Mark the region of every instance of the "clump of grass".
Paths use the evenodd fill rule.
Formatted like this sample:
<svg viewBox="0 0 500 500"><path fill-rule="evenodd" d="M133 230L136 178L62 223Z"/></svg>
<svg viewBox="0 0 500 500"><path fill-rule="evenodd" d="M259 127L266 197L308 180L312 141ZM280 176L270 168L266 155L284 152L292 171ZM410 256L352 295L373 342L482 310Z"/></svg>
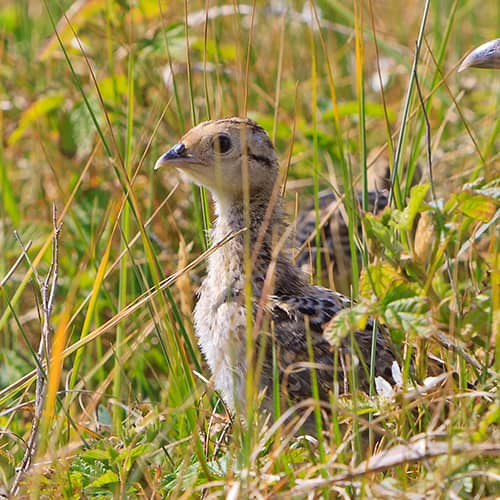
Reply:
<svg viewBox="0 0 500 500"><path fill-rule="evenodd" d="M394 2L383 7L318 1L301 6L186 3L184 12L152 2L62 3L8 2L0 7L2 88L0 164L0 360L0 481L8 492L26 449L35 410L36 371L50 380L52 365L38 366L36 352L42 330L40 298L32 270L44 276L51 266L52 203L56 203L63 226L59 241L59 275L50 328L66 340L59 383L49 386L46 436L20 486L22 495L70 497L116 495L156 497L206 495L258 496L320 494L383 496L418 493L433 496L444 490L459 496L493 496L498 478L498 367L499 255L498 220L499 189L495 166L498 160L497 74L471 72L459 78L454 71L465 50L496 35L485 28L497 12L485 5L474 17L475 3L466 0L449 6L431 6L426 18L421 7ZM360 300L332 324L331 337L345 334L369 315L390 326L395 340L414 350L419 385L410 386L409 366L403 367L401 392L366 395L357 394L332 402L336 410L328 437L320 440L295 436L290 419L277 426L233 422L213 390L194 338L189 307L203 272L210 207L205 192L178 184L170 173L159 183L151 168L159 154L196 121L246 112L266 127L286 162L290 152L287 199L304 207L324 186L342 187L350 228L363 221L362 270L353 268L353 294ZM386 156L394 178L394 205L377 217L359 212L354 189L367 190L368 150ZM443 358L445 377L422 382L428 353ZM384 437L362 453L357 443L363 428ZM417 164L423 165L424 182L409 192ZM13 231L30 244L28 265ZM351 248L357 249L355 230L350 231ZM415 39L421 50L415 58Z"/></svg>

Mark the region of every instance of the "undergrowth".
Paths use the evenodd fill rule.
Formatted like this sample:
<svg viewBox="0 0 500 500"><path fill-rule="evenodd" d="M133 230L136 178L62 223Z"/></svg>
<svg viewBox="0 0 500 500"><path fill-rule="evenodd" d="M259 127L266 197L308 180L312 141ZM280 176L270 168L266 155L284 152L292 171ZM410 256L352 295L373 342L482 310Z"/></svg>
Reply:
<svg viewBox="0 0 500 500"><path fill-rule="evenodd" d="M499 406L497 389L500 292L498 215L499 211L499 73L474 70L456 74L461 56L472 47L498 35L498 8L469 1L423 2L343 3L327 0L308 2L163 2L154 0L90 2L5 1L0 8L1 131L0 160L0 483L4 492L36 497L191 497L358 496L481 497L498 495ZM416 374L403 365L400 388L379 387L369 396L359 392L332 401L334 416L324 439L294 433L293 419L274 424L256 419L245 426L228 413L213 390L193 333L192 308L204 271L211 206L204 190L183 184L175 173L153 174L154 161L190 127L205 119L246 114L267 128L288 171L286 198L291 220L324 189L341 191L351 229L363 224L362 242L353 229L349 234L352 251L361 251L362 270L354 258L349 291L358 302L333 320L328 332L333 343L373 318L389 327L394 340L413 353ZM361 189L363 206L373 159L390 166L393 181L392 204L379 216L362 212L355 191ZM16 468L23 462L38 410L40 427L27 473L16 478ZM428 379L432 355L442 360L439 370Z"/></svg>

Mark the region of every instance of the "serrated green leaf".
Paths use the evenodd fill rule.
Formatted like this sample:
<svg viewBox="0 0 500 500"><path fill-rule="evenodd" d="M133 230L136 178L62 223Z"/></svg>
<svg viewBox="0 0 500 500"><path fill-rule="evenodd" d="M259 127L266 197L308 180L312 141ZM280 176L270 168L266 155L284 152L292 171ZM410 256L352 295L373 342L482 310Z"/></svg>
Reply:
<svg viewBox="0 0 500 500"><path fill-rule="evenodd" d="M373 293L380 299L384 297L390 288L391 289L396 284L403 281L403 278L396 268L387 262L381 262L381 263L370 265L366 268L362 270L359 286L360 294L369 299Z"/></svg>
<svg viewBox="0 0 500 500"><path fill-rule="evenodd" d="M346 337L349 333L364 329L369 315L366 307L361 304L359 304L351 308L345 309L339 312L329 323L324 332L325 336L334 347L340 346L342 339Z"/></svg>
<svg viewBox="0 0 500 500"><path fill-rule="evenodd" d="M475 192L465 191L460 193L457 198L459 202L458 208L461 212L474 219L484 222L488 222L494 215L498 207L498 203L494 198Z"/></svg>
<svg viewBox="0 0 500 500"><path fill-rule="evenodd" d="M429 337L432 333L432 326L428 311L428 306L424 297L412 297L399 299L388 303L383 313L385 322L389 328L395 328L407 333L411 332L423 337Z"/></svg>
<svg viewBox="0 0 500 500"><path fill-rule="evenodd" d="M411 299L422 300L425 302L424 298L419 296L420 290L419 286L415 282L401 281L393 284L393 286L389 287L386 294L383 298L383 302L386 304L392 303L400 300L407 299Z"/></svg>

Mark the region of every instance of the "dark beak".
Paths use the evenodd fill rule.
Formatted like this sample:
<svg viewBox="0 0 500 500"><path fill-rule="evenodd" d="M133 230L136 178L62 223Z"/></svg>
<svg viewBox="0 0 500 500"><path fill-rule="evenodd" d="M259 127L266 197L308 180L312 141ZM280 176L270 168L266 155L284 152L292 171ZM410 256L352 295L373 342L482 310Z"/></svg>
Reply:
<svg viewBox="0 0 500 500"><path fill-rule="evenodd" d="M458 70L460 72L470 67L496 69L500 69L500 38L483 44L472 51L463 61Z"/></svg>
<svg viewBox="0 0 500 500"><path fill-rule="evenodd" d="M160 157L155 164L154 169L155 170L159 169L162 166L168 165L175 166L179 166L179 163L184 162L189 158L186 152L186 146L182 143L178 143Z"/></svg>

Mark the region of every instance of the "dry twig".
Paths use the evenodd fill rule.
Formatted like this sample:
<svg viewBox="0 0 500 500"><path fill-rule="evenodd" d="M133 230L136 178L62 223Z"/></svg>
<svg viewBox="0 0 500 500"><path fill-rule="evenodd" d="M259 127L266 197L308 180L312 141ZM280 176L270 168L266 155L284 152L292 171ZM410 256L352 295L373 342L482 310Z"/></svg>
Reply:
<svg viewBox="0 0 500 500"><path fill-rule="evenodd" d="M46 276L43 280L32 264L27 254L27 250L16 233L16 237L23 251L23 254L32 270L40 292L41 306L41 316L42 328L40 341L36 358L36 375L35 408L31 429L22 461L17 468L15 477L11 489L11 495L16 497L19 492L21 479L31 467L37 448L41 417L46 395L47 376L43 365L47 366L50 359L50 337L51 329L50 322L53 309L58 277L58 266L59 236L63 225L57 223L57 211L54 204L53 209L53 226L54 232L52 240L52 254L51 263Z"/></svg>

